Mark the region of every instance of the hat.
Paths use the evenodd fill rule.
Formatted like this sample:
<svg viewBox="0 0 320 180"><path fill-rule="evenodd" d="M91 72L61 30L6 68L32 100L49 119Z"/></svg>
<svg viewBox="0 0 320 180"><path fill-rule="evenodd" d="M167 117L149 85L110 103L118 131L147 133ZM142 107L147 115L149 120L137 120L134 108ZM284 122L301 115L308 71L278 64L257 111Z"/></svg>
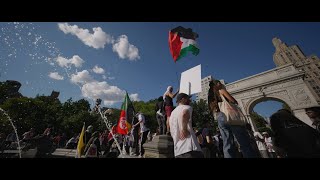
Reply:
<svg viewBox="0 0 320 180"><path fill-rule="evenodd" d="M190 96L184 93L180 93L177 95L176 102L179 103L180 102L182 98L191 98L192 96L191 94Z"/></svg>

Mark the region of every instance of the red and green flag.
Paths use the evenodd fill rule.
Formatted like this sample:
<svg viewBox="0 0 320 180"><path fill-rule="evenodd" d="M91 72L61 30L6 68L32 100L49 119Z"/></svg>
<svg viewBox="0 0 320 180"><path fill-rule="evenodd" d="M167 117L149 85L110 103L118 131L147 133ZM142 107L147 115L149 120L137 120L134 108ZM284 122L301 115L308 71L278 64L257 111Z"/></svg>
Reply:
<svg viewBox="0 0 320 180"><path fill-rule="evenodd" d="M169 31L169 45L171 54L175 62L183 57L184 57L190 52L194 55L198 55L200 50L196 42L196 38L198 38L198 34L192 31L192 29L179 26Z"/></svg>
<svg viewBox="0 0 320 180"><path fill-rule="evenodd" d="M130 117L133 117L134 109L133 110L133 105L129 97L127 91L123 102L123 103L121 107L120 117L117 126L117 133L122 134L129 134L127 133L131 130L131 126L133 126L128 122L132 122L131 121Z"/></svg>

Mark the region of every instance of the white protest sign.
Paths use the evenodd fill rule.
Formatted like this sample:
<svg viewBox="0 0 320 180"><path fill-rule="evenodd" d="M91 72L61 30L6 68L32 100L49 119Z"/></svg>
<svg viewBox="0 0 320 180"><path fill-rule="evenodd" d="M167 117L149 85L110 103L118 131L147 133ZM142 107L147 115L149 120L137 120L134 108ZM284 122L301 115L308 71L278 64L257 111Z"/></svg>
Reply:
<svg viewBox="0 0 320 180"><path fill-rule="evenodd" d="M189 95L190 95L201 92L201 64L199 65L194 67L188 70L181 73L180 88L179 93L185 93Z"/></svg>

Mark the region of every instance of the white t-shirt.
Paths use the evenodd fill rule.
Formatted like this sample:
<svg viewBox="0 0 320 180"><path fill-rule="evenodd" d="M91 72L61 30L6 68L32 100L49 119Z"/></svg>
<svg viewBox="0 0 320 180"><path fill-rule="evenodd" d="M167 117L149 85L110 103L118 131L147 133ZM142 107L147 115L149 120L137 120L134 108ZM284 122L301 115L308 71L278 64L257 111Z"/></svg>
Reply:
<svg viewBox="0 0 320 180"><path fill-rule="evenodd" d="M270 137L266 138L268 137L265 137L265 141L269 152L275 152L274 148L273 147L272 138Z"/></svg>
<svg viewBox="0 0 320 180"><path fill-rule="evenodd" d="M141 133L142 133L149 130L150 129L146 127L145 124L145 118L143 114L139 114L138 117L139 123L141 121L140 125L140 129Z"/></svg>
<svg viewBox="0 0 320 180"><path fill-rule="evenodd" d="M257 143L258 148L260 151L265 150L267 150L265 143L261 142L263 141L256 140L256 145ZM254 136L256 137L257 135L259 138L264 140L264 138L261 134L260 132L254 132Z"/></svg>
<svg viewBox="0 0 320 180"><path fill-rule="evenodd" d="M182 113L184 109L188 109L190 113L190 118L191 116L192 118L192 107L188 105L179 105L172 111L169 122L170 126L170 132L174 142L174 152L175 156L176 156L192 151L202 151L192 127L192 122L191 117L189 120L187 127L191 135L183 140L179 139L180 131L182 128Z"/></svg>

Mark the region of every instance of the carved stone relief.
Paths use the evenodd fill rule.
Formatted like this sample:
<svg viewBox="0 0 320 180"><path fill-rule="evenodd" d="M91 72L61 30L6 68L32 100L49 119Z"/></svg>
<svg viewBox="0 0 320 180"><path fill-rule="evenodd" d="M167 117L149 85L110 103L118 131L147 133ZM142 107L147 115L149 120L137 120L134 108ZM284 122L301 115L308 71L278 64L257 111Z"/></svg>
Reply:
<svg viewBox="0 0 320 180"><path fill-rule="evenodd" d="M311 104L311 102L310 98L307 94L303 88L299 89L292 90L293 95L296 101L296 103L298 106L302 106Z"/></svg>
<svg viewBox="0 0 320 180"><path fill-rule="evenodd" d="M282 69L280 69L276 71L278 75L279 75L283 74L292 70L291 66L287 67Z"/></svg>

